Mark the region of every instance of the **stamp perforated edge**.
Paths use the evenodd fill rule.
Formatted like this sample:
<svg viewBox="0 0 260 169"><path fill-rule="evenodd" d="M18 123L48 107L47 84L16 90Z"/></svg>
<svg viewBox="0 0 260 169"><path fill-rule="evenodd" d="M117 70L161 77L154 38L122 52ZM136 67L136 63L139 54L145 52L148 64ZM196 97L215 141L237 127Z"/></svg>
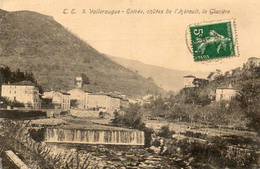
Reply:
<svg viewBox="0 0 260 169"><path fill-rule="evenodd" d="M194 59L194 62L205 63L216 62L221 61L224 59L230 59L235 57L239 57L240 55L239 51L238 34L237 30L236 19L234 18L230 18L232 19L227 19L217 20L207 21L199 22L187 25L186 29L185 36L186 45L189 51L192 55L194 57L192 44L191 37L190 27L195 26L204 26L213 24L229 22L231 23L231 27L232 35L235 51L234 55L227 57L217 58L207 59L209 60L195 61Z"/></svg>

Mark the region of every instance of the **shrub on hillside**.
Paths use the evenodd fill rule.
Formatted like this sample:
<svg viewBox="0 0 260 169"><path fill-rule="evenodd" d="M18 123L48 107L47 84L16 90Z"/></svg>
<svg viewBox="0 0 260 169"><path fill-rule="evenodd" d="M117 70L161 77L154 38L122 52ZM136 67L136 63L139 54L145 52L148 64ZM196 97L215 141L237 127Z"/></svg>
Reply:
<svg viewBox="0 0 260 169"><path fill-rule="evenodd" d="M247 116L250 120L250 126L255 129L258 133L260 133L259 129L260 127L260 82L258 81L253 81L243 84L240 94L237 98L238 102L239 101L241 108L245 111Z"/></svg>
<svg viewBox="0 0 260 169"><path fill-rule="evenodd" d="M172 138L172 135L176 133L175 132L170 130L169 127L170 126L162 126L158 134L158 136L168 138Z"/></svg>
<svg viewBox="0 0 260 169"><path fill-rule="evenodd" d="M246 128L246 127L248 123L248 119L243 109L240 108L239 103L235 100L234 100L230 102L215 102L209 105L205 106L201 106L189 104L177 104L171 109L171 113L168 114L168 118L174 120L185 122L191 122L191 123L195 122L204 124L215 125L213 126L220 125L226 125L232 127Z"/></svg>
<svg viewBox="0 0 260 169"><path fill-rule="evenodd" d="M186 138L176 141L172 140L165 143L168 149L168 154L175 156L178 152L183 158L188 157L193 159L190 165L196 168L201 168L205 165L210 165L215 168L227 168L225 167L234 168L251 168L251 166L257 162L255 160L256 156L253 150L247 149L242 149L235 146L227 146L226 143L225 138L215 138L218 140L211 142L204 142L198 141L191 139ZM179 152L178 150L179 147Z"/></svg>

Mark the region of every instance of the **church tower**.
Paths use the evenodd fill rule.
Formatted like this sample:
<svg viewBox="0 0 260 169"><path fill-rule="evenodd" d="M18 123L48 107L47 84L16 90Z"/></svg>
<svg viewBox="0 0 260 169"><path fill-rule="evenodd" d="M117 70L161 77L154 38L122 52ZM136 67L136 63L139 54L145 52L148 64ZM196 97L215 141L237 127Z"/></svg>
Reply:
<svg viewBox="0 0 260 169"><path fill-rule="evenodd" d="M82 88L83 86L83 80L81 76L79 76L75 78L75 82L76 88Z"/></svg>

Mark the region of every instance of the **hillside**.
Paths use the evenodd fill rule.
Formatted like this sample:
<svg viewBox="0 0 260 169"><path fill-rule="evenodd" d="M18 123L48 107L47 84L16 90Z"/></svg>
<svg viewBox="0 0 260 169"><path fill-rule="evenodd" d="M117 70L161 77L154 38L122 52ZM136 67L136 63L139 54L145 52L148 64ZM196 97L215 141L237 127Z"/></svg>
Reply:
<svg viewBox="0 0 260 169"><path fill-rule="evenodd" d="M146 64L143 63L139 61L110 56L111 59L129 69L138 73L146 78L147 78L151 77L157 85L161 87L166 90L178 91L179 90L184 87L183 80L183 76L187 75L192 74L198 77L203 77L205 78L208 74L208 72L201 72L183 71L179 70L169 69L163 67Z"/></svg>
<svg viewBox="0 0 260 169"><path fill-rule="evenodd" d="M90 81L89 85L84 87L91 91L102 91L106 92L113 91L117 91L131 96L144 95L147 93L160 93L162 90L152 82L147 80L141 76L112 61L105 55L100 53L96 50L63 27L63 26L55 21L52 17L29 11L25 11L9 12L0 10L0 64L6 65L13 69L19 68L23 71L28 71L33 72L39 84L48 89L60 89L67 90L74 87L74 77L84 73L86 74Z"/></svg>
<svg viewBox="0 0 260 169"><path fill-rule="evenodd" d="M206 84L202 84L195 88L186 88L182 89L178 96L181 99L187 100L183 102L187 102L196 103L204 105L211 103L210 100L215 100L216 93L216 89L221 88L230 88L230 87L238 91L239 95L238 99L241 96L241 92L250 93L251 91L251 96L255 96L260 97L260 58L253 57L248 59L248 61L239 67L236 68L225 72L218 71L210 73L214 75L210 78L209 77L209 82ZM255 91L251 88L256 88L256 91ZM260 104L260 100L258 100L259 106ZM252 62L251 61L252 59L256 60Z"/></svg>

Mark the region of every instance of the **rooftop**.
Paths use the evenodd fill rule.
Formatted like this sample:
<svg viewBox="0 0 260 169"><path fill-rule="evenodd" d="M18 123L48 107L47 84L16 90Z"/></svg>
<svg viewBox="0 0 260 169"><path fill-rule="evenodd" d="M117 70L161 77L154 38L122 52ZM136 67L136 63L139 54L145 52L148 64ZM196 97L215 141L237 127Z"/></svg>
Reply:
<svg viewBox="0 0 260 169"><path fill-rule="evenodd" d="M252 57L248 58L248 60L260 60L260 58L256 57Z"/></svg>
<svg viewBox="0 0 260 169"><path fill-rule="evenodd" d="M18 82L9 84L3 84L5 85L9 85L22 86L36 86L36 84L30 81L22 81Z"/></svg>
<svg viewBox="0 0 260 169"><path fill-rule="evenodd" d="M182 77L186 78L196 78L196 76L190 75L187 75Z"/></svg>
<svg viewBox="0 0 260 169"><path fill-rule="evenodd" d="M83 93L92 93L90 91L84 90L80 88L74 88L67 91L67 93L69 93L73 91L79 91Z"/></svg>
<svg viewBox="0 0 260 169"><path fill-rule="evenodd" d="M221 86L216 88L219 89L231 89L235 90L237 89L233 88L234 87L230 84L227 86Z"/></svg>

